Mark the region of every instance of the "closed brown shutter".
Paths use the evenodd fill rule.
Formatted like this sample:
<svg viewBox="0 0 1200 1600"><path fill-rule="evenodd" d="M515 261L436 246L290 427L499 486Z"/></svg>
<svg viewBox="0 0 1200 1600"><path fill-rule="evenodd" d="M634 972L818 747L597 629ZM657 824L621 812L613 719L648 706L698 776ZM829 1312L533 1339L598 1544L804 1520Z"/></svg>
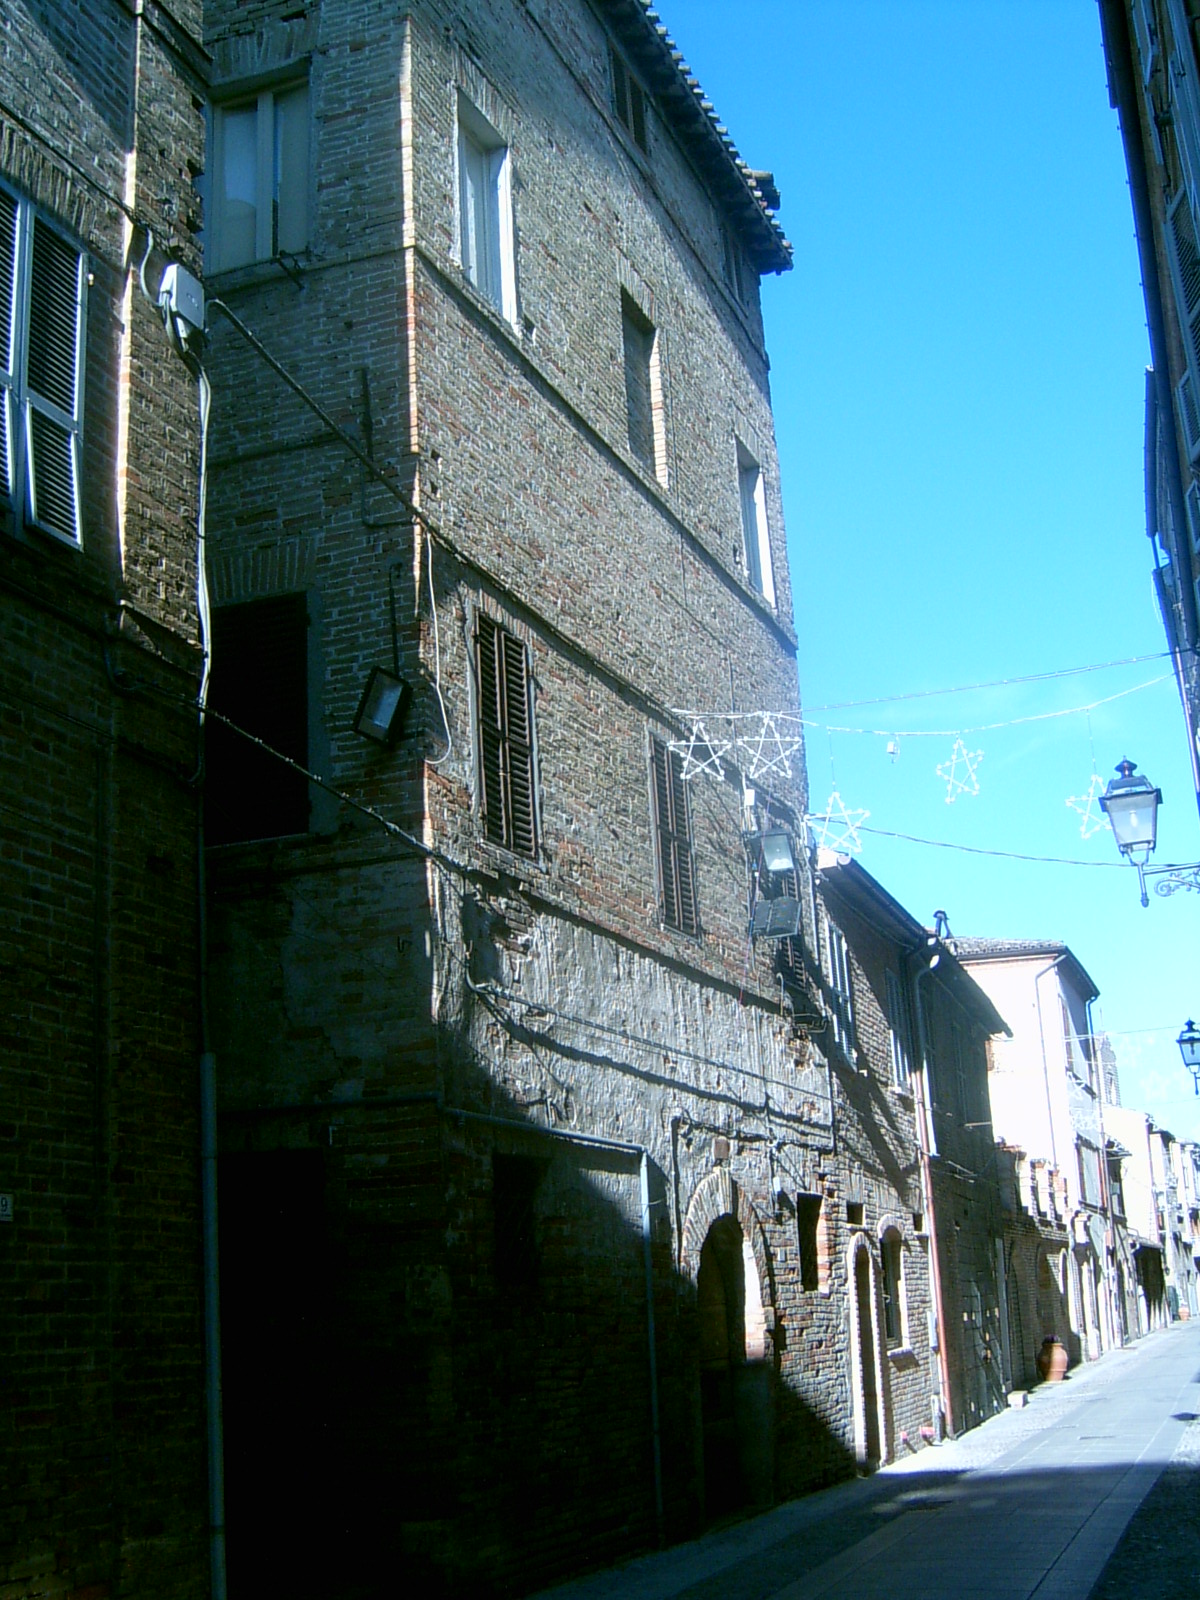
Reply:
<svg viewBox="0 0 1200 1600"><path fill-rule="evenodd" d="M532 726L528 658L524 643L483 613L478 618L476 636L478 698L479 774L481 810L485 836L493 842L531 858L537 852L537 839Z"/></svg>
<svg viewBox="0 0 1200 1600"><path fill-rule="evenodd" d="M664 923L678 930L695 936L698 926L690 820L686 787L679 757L657 738L652 743L652 757L656 834Z"/></svg>

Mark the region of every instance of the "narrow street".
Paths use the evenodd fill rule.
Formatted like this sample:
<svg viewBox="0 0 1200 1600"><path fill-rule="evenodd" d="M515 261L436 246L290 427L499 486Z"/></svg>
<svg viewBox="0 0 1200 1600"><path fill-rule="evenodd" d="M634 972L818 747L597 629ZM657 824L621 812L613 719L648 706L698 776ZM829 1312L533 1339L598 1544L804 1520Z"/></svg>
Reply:
<svg viewBox="0 0 1200 1600"><path fill-rule="evenodd" d="M1169 1463L1195 1462L1200 1398L1200 1323L1181 1323L1072 1374L1065 1383L1032 1392L1027 1407L1005 1413L963 1437L886 1468L874 1477L846 1483L673 1549L546 1592L557 1600L811 1600L836 1595L856 1600L1087 1600L1093 1593L1179 1595L1200 1592L1200 1575L1174 1540L1140 1539L1138 1587L1118 1590L1098 1583L1129 1524Z"/></svg>

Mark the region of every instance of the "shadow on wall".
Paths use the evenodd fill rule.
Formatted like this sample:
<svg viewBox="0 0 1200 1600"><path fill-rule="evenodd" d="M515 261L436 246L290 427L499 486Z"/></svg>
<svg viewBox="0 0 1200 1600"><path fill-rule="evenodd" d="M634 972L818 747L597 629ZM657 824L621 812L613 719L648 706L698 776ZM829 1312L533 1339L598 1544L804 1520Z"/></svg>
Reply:
<svg viewBox="0 0 1200 1600"><path fill-rule="evenodd" d="M233 1592L360 1600L393 1592L511 1596L656 1544L658 1535L648 1308L638 1160L621 1153L545 1136L499 1100L495 1084L475 1069L474 1100L492 1119L459 1119L427 1103L255 1118L251 1132L225 1138L220 1197L230 1584ZM824 1481L854 1471L853 1455L778 1377L779 1355L765 1333L772 1283L761 1281L741 1223L729 1213L711 1223L694 1281L674 1263L664 1175L651 1165L649 1194L663 1535L670 1542L693 1534L709 1521L765 1506L803 1485L778 1479L775 1440L786 1436L788 1461L820 1462Z"/></svg>

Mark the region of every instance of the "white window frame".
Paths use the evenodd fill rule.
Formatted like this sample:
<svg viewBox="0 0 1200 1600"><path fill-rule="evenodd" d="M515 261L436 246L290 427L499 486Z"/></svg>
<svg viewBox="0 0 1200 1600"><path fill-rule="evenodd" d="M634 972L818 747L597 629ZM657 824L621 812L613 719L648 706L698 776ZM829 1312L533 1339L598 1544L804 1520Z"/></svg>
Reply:
<svg viewBox="0 0 1200 1600"><path fill-rule="evenodd" d="M305 251L311 243L310 191L311 185L311 100L307 77L292 78L247 95L220 101L213 108L213 150L211 195L211 270L217 273ZM246 255L233 244L229 204L224 191L227 136L230 117L249 112L255 114L255 167L254 182L255 234L252 252ZM290 101L301 120L302 140L287 146L293 160L299 152L299 163L286 175L283 169L285 151L279 135L281 105Z"/></svg>
<svg viewBox="0 0 1200 1600"><path fill-rule="evenodd" d="M750 586L774 608L776 598L765 495L765 483L760 464L742 442L737 440L737 464L740 511L746 576Z"/></svg>
<svg viewBox="0 0 1200 1600"><path fill-rule="evenodd" d="M831 992L836 1002L830 1006L831 1024L835 1043L848 1054L852 1051L855 1026L851 963L848 944L842 931L831 920L827 922L827 941L829 961L828 974Z"/></svg>
<svg viewBox="0 0 1200 1600"><path fill-rule="evenodd" d="M885 975L887 999L893 1088L911 1093L911 1031L906 992L901 975L889 968Z"/></svg>
<svg viewBox="0 0 1200 1600"><path fill-rule="evenodd" d="M457 105L456 172L458 250L464 277L514 327L518 320L515 267L515 233L513 224L511 154L505 139L461 91Z"/></svg>
<svg viewBox="0 0 1200 1600"><path fill-rule="evenodd" d="M2 221L8 235L0 240L0 254L8 297L6 339L0 339L0 494L6 493L12 509L14 532L31 527L73 547L82 546L81 464L87 272L85 253L26 198L0 184ZM44 383L36 369L40 352L48 366ZM39 254L36 241L43 238L51 257ZM34 317L48 317L49 326L34 328ZM43 336L51 348L42 349Z"/></svg>
<svg viewBox="0 0 1200 1600"><path fill-rule="evenodd" d="M906 1276L906 1246L901 1230L894 1223L884 1227L879 1236L881 1306L885 1347L892 1352L911 1349ZM894 1335L887 1328L887 1303L890 1298L894 1306L898 1327ZM894 1269L894 1276L889 1270L889 1255Z"/></svg>

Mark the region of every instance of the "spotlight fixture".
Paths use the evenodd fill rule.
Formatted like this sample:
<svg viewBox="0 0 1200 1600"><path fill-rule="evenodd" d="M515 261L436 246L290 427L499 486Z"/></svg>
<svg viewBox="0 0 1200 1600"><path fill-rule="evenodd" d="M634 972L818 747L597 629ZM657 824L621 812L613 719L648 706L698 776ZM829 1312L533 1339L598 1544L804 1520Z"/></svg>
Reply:
<svg viewBox="0 0 1200 1600"><path fill-rule="evenodd" d="M402 736L413 693L410 685L386 669L377 666L372 668L353 720L354 731L367 739L387 747L394 746Z"/></svg>

